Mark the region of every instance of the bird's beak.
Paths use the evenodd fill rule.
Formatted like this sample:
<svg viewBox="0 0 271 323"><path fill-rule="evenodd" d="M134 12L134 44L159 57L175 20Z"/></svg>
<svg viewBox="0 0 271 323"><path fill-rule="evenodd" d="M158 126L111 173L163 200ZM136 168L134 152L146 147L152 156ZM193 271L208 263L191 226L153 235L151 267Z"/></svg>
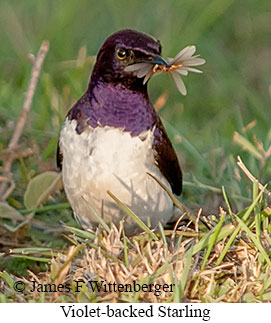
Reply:
<svg viewBox="0 0 271 323"><path fill-rule="evenodd" d="M136 63L143 63L152 64L156 64L164 66L169 67L169 66L168 62L159 55L155 55L157 56L153 56L148 59L140 59L136 60Z"/></svg>
<svg viewBox="0 0 271 323"><path fill-rule="evenodd" d="M169 66L168 62L159 55L155 56L151 61L148 61L153 64L163 65L164 66L169 67Z"/></svg>

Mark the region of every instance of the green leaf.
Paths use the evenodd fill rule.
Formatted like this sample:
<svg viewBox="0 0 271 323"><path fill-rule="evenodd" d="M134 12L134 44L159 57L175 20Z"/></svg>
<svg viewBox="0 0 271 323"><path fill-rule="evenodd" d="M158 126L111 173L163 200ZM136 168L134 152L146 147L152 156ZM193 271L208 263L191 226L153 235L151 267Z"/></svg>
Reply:
<svg viewBox="0 0 271 323"><path fill-rule="evenodd" d="M4 202L0 202L0 218L3 218L15 220L24 220L25 218L14 208L8 204Z"/></svg>
<svg viewBox="0 0 271 323"><path fill-rule="evenodd" d="M61 188L62 184L61 173L56 172L52 171L47 171L38 175L29 181L26 191L24 195L24 204L27 209L33 209L35 208L45 201L46 201L49 196Z"/></svg>

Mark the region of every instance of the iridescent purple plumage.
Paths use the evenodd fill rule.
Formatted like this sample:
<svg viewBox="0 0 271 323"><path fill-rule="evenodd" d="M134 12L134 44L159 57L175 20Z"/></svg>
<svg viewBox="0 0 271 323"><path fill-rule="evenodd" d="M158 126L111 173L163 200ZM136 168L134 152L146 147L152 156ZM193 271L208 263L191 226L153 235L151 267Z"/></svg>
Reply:
<svg viewBox="0 0 271 323"><path fill-rule="evenodd" d="M70 119L74 119L78 120L78 125L77 129L78 133L82 132L84 128L87 124L94 128L98 126L110 126L123 129L130 132L132 136L138 135L143 131L152 129L156 121L157 116L147 96L142 93L128 89L121 84L106 83L101 80L99 80L93 88L88 90L88 91L78 102L70 112Z"/></svg>

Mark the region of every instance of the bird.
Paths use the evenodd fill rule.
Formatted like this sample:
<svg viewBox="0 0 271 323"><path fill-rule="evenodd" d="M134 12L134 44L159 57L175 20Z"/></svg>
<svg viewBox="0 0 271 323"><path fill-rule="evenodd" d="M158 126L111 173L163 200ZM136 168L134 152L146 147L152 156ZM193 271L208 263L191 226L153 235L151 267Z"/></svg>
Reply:
<svg viewBox="0 0 271 323"><path fill-rule="evenodd" d="M57 152L57 165L62 171L62 177L65 192L75 217L84 229L89 230L95 229L100 224L99 217L107 224L114 223L118 228L123 220L125 233L129 236L140 233L142 229L111 197L107 192L110 191L146 224L153 229L158 228L160 222L163 226L171 220L175 213L176 209L169 195L154 178L158 179L170 192L180 196L182 189L182 171L176 153L159 116L152 104L148 95L147 84L133 72L126 71L127 66L137 63L148 63L166 65L166 60L161 57L162 46L158 40L144 33L129 29L124 29L114 33L107 38L100 49L97 56L87 90L68 112L60 133Z"/></svg>

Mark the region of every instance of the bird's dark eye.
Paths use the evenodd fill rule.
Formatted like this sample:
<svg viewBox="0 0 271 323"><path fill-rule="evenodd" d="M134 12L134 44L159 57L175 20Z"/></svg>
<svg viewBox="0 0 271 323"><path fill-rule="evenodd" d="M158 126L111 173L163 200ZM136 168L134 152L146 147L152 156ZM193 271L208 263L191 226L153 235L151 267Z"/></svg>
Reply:
<svg viewBox="0 0 271 323"><path fill-rule="evenodd" d="M116 55L119 60L124 60L127 56L127 52L126 50L122 48L118 48L116 52Z"/></svg>

